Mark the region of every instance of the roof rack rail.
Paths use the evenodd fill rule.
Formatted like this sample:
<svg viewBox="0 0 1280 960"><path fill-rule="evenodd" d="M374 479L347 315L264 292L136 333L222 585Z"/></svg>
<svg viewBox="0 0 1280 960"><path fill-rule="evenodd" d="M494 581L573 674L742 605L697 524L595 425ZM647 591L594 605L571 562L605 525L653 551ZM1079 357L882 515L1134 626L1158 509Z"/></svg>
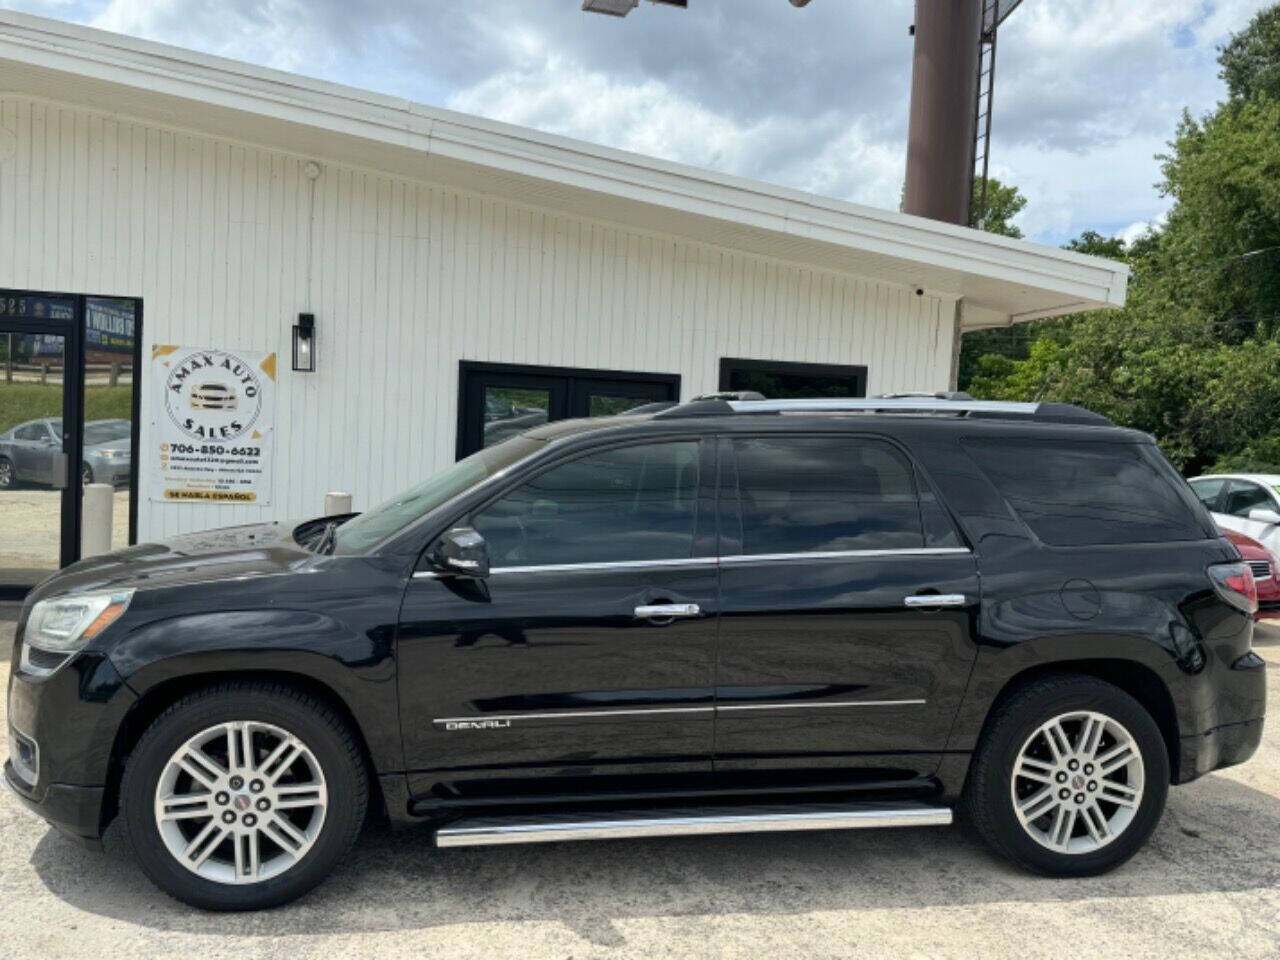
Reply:
<svg viewBox="0 0 1280 960"><path fill-rule="evenodd" d="M895 394L864 398L750 399L722 399L714 395L679 405L655 414L656 418L680 418L737 414L858 413L867 414L938 414L970 417L1027 418L1066 423L1095 424L1113 424L1108 418L1079 406L1057 403L976 400L967 394L953 392L933 394Z"/></svg>
<svg viewBox="0 0 1280 960"><path fill-rule="evenodd" d="M727 401L733 412L749 413L830 412L907 412L986 413L1031 416L1035 416L1041 404L1024 402L940 399L932 395L891 396L866 398L825 398L748 401Z"/></svg>

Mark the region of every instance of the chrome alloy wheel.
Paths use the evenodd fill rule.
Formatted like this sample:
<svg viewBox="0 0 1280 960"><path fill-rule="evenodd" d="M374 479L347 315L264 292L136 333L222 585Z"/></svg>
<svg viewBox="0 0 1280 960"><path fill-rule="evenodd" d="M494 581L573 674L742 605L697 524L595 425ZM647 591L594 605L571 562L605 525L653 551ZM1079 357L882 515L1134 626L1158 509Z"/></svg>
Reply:
<svg viewBox="0 0 1280 960"><path fill-rule="evenodd" d="M316 757L302 741L279 726L251 721L232 721L209 727L187 740L168 760L157 783L154 814L157 828L169 853L186 868L205 879L228 884L260 882L277 876L299 862L314 845L324 824L328 800L324 776Z"/></svg>
<svg viewBox="0 0 1280 960"><path fill-rule="evenodd" d="M1035 730L1022 746L1014 765L1011 789L1014 812L1025 831L1042 846L1059 853L1082 854L1094 852L1115 840L1131 823L1142 801L1145 769L1137 742L1125 727L1109 716L1089 711L1077 711L1056 716Z"/></svg>

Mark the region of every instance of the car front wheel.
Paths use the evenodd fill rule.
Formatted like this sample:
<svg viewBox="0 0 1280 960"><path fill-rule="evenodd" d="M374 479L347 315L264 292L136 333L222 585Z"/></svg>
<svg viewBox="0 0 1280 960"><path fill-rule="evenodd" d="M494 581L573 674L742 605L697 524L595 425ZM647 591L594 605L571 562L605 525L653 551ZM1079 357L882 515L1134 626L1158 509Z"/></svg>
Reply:
<svg viewBox="0 0 1280 960"><path fill-rule="evenodd" d="M332 708L301 691L272 683L221 684L186 696L164 711L142 736L130 756L121 787L121 809L127 836L144 871L163 891L193 906L216 910L260 909L290 902L323 880L354 842L364 818L368 794L367 772L354 734Z"/></svg>
<svg viewBox="0 0 1280 960"><path fill-rule="evenodd" d="M974 760L966 790L966 810L977 831L995 850L1021 866L1040 873L1065 876L1093 875L1112 869L1130 858L1148 838L1163 812L1169 780L1169 760L1164 740L1154 719L1133 697L1111 684L1085 675L1063 675L1040 680L1021 689L995 710Z"/></svg>
<svg viewBox="0 0 1280 960"><path fill-rule="evenodd" d="M6 490L14 488L17 484L17 478L15 469L12 461L5 457L0 457L0 490Z"/></svg>

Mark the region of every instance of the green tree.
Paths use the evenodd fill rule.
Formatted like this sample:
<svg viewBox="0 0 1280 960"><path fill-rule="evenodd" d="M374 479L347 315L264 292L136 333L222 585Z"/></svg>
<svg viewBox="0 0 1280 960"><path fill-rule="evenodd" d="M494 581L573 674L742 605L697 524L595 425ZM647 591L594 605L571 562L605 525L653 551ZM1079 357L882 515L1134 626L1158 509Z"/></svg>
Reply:
<svg viewBox="0 0 1280 960"><path fill-rule="evenodd" d="M1280 100L1280 4L1261 10L1240 33L1234 34L1229 42L1219 49L1220 78L1227 84L1229 95L1234 100L1247 100L1263 94Z"/></svg>
<svg viewBox="0 0 1280 960"><path fill-rule="evenodd" d="M1026 206L1027 200L1015 186L1006 186L997 179L988 177L984 200L980 182L975 182L971 203L970 226L991 233L1017 238L1022 238L1022 232L1012 221Z"/></svg>
<svg viewBox="0 0 1280 960"><path fill-rule="evenodd" d="M1163 190L1176 200L1164 232L1169 254L1179 268L1168 280L1176 284L1182 297L1209 304L1220 316L1228 337L1237 340L1259 333L1266 335L1276 330L1280 304L1280 100L1263 95L1248 101L1226 104L1199 122L1184 114L1169 154L1162 156Z"/></svg>
<svg viewBox="0 0 1280 960"><path fill-rule="evenodd" d="M1023 233L1012 221L1026 206L1027 200L1015 186L1002 184L998 179L988 178L986 200L982 199L981 185L975 182L971 205L970 225L983 231L1020 239ZM1020 328L1005 328L972 332L964 335L958 371L958 389L966 390L970 381L979 373L978 360L987 355L996 355L1007 358L1024 358L1027 354L1027 331Z"/></svg>
<svg viewBox="0 0 1280 960"><path fill-rule="evenodd" d="M1065 244L1065 248L1077 252L1119 260L1127 259L1127 252L1124 240L1119 237L1113 237L1104 236L1093 230L1086 230L1077 238L1070 240Z"/></svg>
<svg viewBox="0 0 1280 960"><path fill-rule="evenodd" d="M1219 60L1230 98L1198 121L1185 112L1168 154L1160 157L1163 190L1174 202L1164 226L1127 245L1089 230L1066 245L1072 250L1126 259L1133 269L1126 307L1026 326L1020 349L970 350L970 335L965 338L961 367L969 373L968 389L979 397L1076 402L1105 414L1120 424L1152 433L1173 462L1189 473L1209 468L1280 470L1280 4L1272 4L1222 48Z"/></svg>

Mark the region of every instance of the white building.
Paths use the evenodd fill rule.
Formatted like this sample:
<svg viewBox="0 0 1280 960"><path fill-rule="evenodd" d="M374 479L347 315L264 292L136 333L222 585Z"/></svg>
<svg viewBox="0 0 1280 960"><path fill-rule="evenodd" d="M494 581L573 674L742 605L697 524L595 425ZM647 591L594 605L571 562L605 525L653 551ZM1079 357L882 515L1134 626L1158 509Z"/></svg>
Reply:
<svg viewBox="0 0 1280 960"><path fill-rule="evenodd" d="M1121 264L669 163L337 85L9 11L0 11L0 288L137 298L143 310L141 356L167 345L279 354L267 490L257 503L228 504L155 500L161 431L153 364L138 368L137 537L147 539L236 522L316 514L327 490L351 491L358 509L393 493L454 458L470 429L472 446L489 421L580 411L604 394L684 397L750 381L750 374L791 375L787 363L822 364L796 374L865 393L946 389L951 378L958 332L1124 303L1127 268ZM301 312L315 315L316 371L290 371L292 328ZM466 367L466 362L527 367Z"/></svg>

